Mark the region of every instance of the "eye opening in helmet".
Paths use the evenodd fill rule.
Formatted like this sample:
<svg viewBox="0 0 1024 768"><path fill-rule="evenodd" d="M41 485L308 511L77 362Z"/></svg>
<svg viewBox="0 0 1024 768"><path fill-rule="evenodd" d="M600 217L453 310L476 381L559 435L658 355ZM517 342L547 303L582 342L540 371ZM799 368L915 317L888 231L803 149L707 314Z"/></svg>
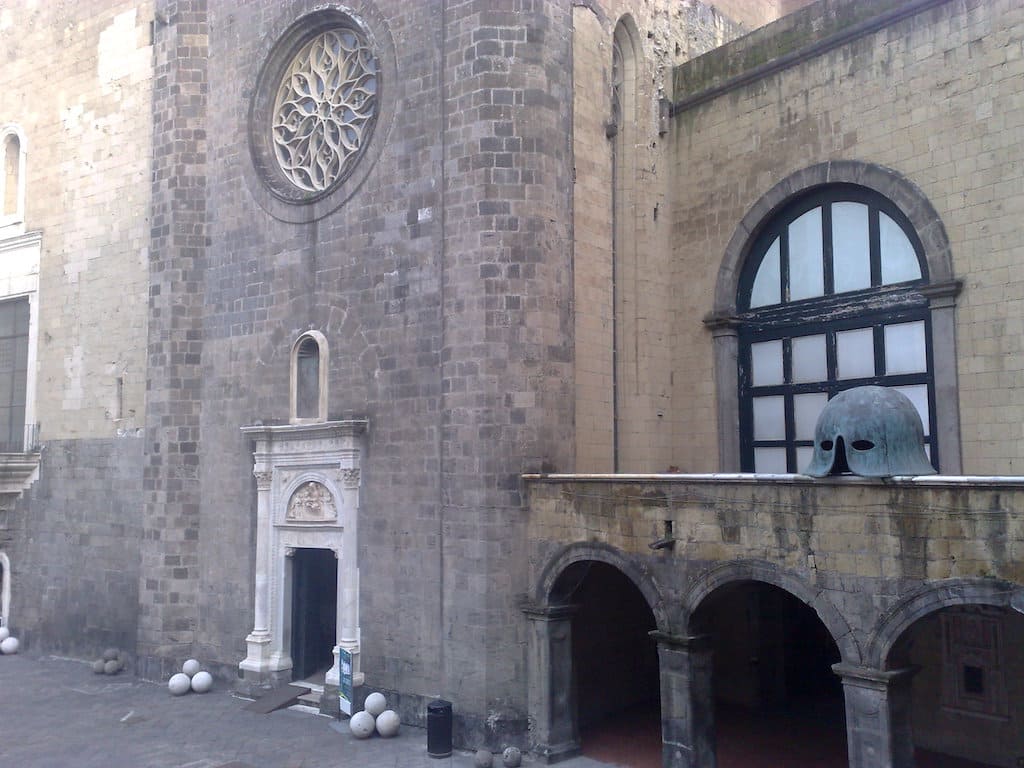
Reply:
<svg viewBox="0 0 1024 768"><path fill-rule="evenodd" d="M860 451L865 451L870 450L876 446L871 440L865 440L861 439L852 442L851 444L854 449Z"/></svg>
<svg viewBox="0 0 1024 768"><path fill-rule="evenodd" d="M826 451L832 450L833 446L833 442L830 440L824 440L821 444L821 448Z"/></svg>

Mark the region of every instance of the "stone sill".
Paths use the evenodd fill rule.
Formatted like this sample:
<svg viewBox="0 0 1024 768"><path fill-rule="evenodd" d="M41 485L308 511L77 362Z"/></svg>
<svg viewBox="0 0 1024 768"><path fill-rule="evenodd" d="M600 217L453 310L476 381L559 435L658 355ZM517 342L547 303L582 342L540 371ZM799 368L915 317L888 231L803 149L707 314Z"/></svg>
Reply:
<svg viewBox="0 0 1024 768"><path fill-rule="evenodd" d="M1024 487L1024 476L931 475L919 476L902 476L887 478L874 478L855 476L834 476L819 478L798 474L716 473L695 474L667 473L636 474L570 473L552 474L529 473L521 475L523 480L529 482L563 483L571 482L626 483L677 483L756 484L794 484L844 486L891 486L895 485L916 486L990 487L1011 488Z"/></svg>

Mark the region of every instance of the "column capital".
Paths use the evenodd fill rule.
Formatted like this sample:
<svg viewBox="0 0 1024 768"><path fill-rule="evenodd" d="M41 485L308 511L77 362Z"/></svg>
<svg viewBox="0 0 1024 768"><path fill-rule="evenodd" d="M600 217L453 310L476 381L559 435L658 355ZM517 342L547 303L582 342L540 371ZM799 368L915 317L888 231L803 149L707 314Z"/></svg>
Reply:
<svg viewBox="0 0 1024 768"><path fill-rule="evenodd" d="M658 644L674 650L693 652L707 651L711 649L711 636L706 634L689 636L677 635L659 630L653 630L648 633Z"/></svg>
<svg viewBox="0 0 1024 768"><path fill-rule="evenodd" d="M844 663L840 662L831 666L833 672L842 678L843 682L863 687L876 688L880 690L904 683L908 683L920 669L917 665L894 670L881 670Z"/></svg>
<svg viewBox="0 0 1024 768"><path fill-rule="evenodd" d="M536 621L549 621L570 618L578 611L580 606L576 604L546 605L538 604L531 601L522 601L519 606L521 611L526 615L528 619Z"/></svg>

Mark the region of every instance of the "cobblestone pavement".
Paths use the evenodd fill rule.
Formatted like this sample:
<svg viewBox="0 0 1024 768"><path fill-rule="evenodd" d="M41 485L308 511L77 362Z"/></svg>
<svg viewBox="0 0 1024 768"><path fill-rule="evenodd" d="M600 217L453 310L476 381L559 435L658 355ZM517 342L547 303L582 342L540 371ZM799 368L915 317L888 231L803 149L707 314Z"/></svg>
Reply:
<svg viewBox="0 0 1024 768"><path fill-rule="evenodd" d="M426 755L426 731L404 725L398 738L357 740L340 723L329 718L287 710L262 715L244 710L246 701L234 697L222 687L203 695L170 696L165 687L123 674L111 677L93 675L90 664L72 660L20 655L0 657L0 768L368 768L471 768L473 754L456 752L451 758L433 759ZM581 757L561 763L562 768L606 768L607 764Z"/></svg>

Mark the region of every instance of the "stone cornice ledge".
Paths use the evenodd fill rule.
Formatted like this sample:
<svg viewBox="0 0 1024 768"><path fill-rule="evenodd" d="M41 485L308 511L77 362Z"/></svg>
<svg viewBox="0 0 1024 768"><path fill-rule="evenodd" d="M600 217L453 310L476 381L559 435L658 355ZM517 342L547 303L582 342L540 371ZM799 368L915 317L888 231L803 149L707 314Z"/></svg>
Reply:
<svg viewBox="0 0 1024 768"><path fill-rule="evenodd" d="M329 437L344 436L353 437L363 435L368 431L369 425L368 419L348 419L300 424L267 425L259 424L239 427L243 434L255 439L263 438L278 441L314 439L321 439Z"/></svg>
<svg viewBox="0 0 1024 768"><path fill-rule="evenodd" d="M669 116L675 116L712 100L731 91L816 57L859 38L866 36L898 22L927 10L948 3L952 0L911 0L905 4L890 9L781 55L733 75L716 84L698 90L673 102ZM739 50L745 41L749 44L753 36L761 35L766 37L771 33L762 28L738 40L723 46L675 68L675 74L696 62L707 62L711 56L722 55L730 50Z"/></svg>

